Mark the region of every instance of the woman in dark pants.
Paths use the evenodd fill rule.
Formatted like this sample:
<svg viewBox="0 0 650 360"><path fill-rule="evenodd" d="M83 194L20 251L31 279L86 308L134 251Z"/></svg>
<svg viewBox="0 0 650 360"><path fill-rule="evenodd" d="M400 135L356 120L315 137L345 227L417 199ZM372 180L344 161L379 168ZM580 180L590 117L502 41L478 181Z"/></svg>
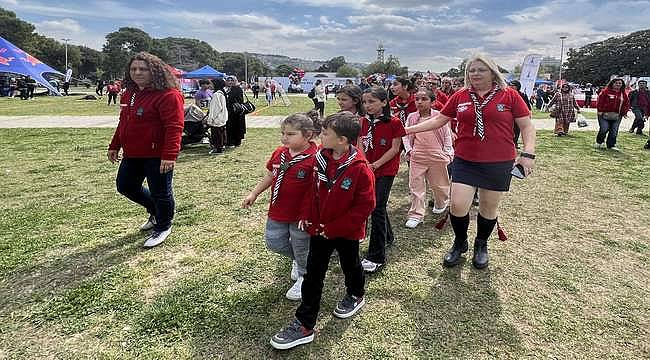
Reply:
<svg viewBox="0 0 650 360"><path fill-rule="evenodd" d="M618 151L617 142L617 136L622 117L625 117L630 108L629 98L625 91L624 79L616 78L610 81L605 89L600 92L597 101L597 113L599 125L599 129L594 146L597 149L604 148L605 141L607 149Z"/></svg>
<svg viewBox="0 0 650 360"><path fill-rule="evenodd" d="M469 211L477 188L480 195L476 238L474 244L473 264L477 269L485 268L488 264L488 239L496 225L498 204L509 189L513 165L521 165L526 176L531 173L534 165L535 152L535 130L531 121L529 109L517 91L507 86L495 62L485 56L477 55L468 60L465 75L466 87L453 94L440 113L432 119L407 128L406 133L414 133L439 128L455 117L458 122L458 136L455 146L455 155L452 165L452 179L450 217L455 236L454 243L443 259L443 265L449 267L457 265L468 248ZM523 144L523 150L517 158L513 138L513 128L514 122L520 127Z"/></svg>
<svg viewBox="0 0 650 360"><path fill-rule="evenodd" d="M107 157L113 163L120 161L119 150L123 156L118 172L116 182L118 192L144 207L149 214L148 220L139 228L143 231L154 230L144 243L144 248L151 248L163 242L170 235L175 204L172 188L173 171L180 148L184 117L183 98L179 90L178 83L165 64L158 57L142 51L130 59L126 71L124 83L126 90L121 99L120 121L109 146ZM146 178L148 187L142 185Z"/></svg>

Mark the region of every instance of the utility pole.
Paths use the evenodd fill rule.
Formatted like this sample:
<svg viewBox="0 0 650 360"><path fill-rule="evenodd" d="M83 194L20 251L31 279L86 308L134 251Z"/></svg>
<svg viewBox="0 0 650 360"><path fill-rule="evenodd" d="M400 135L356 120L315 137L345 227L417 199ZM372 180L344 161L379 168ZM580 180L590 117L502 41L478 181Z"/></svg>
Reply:
<svg viewBox="0 0 650 360"><path fill-rule="evenodd" d="M561 84L562 78L562 71L563 59L563 55L564 49L563 51L564 44L564 40L568 37L566 36L560 36L561 42L561 55L560 59L559 76L559 81Z"/></svg>
<svg viewBox="0 0 650 360"><path fill-rule="evenodd" d="M62 39L65 43L65 70L67 73L68 67L68 41L72 40L69 38L62 38L61 41Z"/></svg>
<svg viewBox="0 0 650 360"><path fill-rule="evenodd" d="M249 81L248 78L248 73L247 56L247 52L242 53L244 54L245 72L245 81L247 85Z"/></svg>

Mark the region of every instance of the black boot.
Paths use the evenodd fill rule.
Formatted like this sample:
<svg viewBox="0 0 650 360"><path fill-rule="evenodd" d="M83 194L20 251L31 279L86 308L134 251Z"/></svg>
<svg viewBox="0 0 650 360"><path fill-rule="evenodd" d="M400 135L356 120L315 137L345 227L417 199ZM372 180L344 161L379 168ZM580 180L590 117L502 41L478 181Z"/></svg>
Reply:
<svg viewBox="0 0 650 360"><path fill-rule="evenodd" d="M467 252L468 248L467 236L467 232L469 225L469 213L464 216L458 217L450 213L449 215L451 224L454 231L455 236L453 245L449 251L445 255L443 259L443 265L446 267L452 267L458 264L460 261L461 254Z"/></svg>
<svg viewBox="0 0 650 360"><path fill-rule="evenodd" d="M443 265L446 267L451 267L455 266L459 263L461 258L461 254L467 252L468 248L468 243L467 239L461 239L455 238L453 245L450 249L445 255L443 259Z"/></svg>
<svg viewBox="0 0 650 360"><path fill-rule="evenodd" d="M488 266L489 259L488 252L488 247L487 240L475 238L473 258L472 260L474 267L478 269L482 269Z"/></svg>

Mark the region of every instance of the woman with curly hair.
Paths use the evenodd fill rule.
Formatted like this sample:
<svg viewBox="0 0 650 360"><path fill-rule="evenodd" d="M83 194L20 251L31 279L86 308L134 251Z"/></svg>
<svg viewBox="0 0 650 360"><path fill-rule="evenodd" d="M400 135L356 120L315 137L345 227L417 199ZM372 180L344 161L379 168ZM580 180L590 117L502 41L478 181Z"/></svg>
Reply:
<svg viewBox="0 0 650 360"><path fill-rule="evenodd" d="M184 121L184 101L179 89L178 83L166 64L156 56L145 52L140 52L131 58L128 63L123 84L126 90L121 98L121 109L119 123L108 149L107 158L113 163L120 161L119 151L122 150L122 158L116 180L118 192L145 208L149 214L149 219L139 228L143 231L154 230L144 243L144 248L151 248L163 242L170 235L175 205L172 188L173 169L180 147ZM146 178L148 187L142 185Z"/></svg>

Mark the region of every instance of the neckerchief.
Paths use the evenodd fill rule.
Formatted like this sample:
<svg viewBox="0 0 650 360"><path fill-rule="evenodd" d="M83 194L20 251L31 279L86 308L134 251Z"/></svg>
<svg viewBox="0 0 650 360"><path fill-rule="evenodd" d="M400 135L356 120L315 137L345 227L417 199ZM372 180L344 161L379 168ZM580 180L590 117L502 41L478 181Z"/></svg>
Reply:
<svg viewBox="0 0 650 360"><path fill-rule="evenodd" d="M374 115L369 114L368 117L369 126L367 135L364 137L363 142L363 146L364 152L366 152L370 149L374 149L373 140L373 136L376 124L382 120L383 115L378 116L380 117L374 118Z"/></svg>
<svg viewBox="0 0 650 360"><path fill-rule="evenodd" d="M279 195L279 190L284 176L287 170L292 166L310 157L310 154L302 154L298 155L288 162L286 162L286 152L288 151L283 151L280 155L280 164L278 172L272 191L272 195L271 204L275 203Z"/></svg>
<svg viewBox="0 0 650 360"><path fill-rule="evenodd" d="M479 104L478 98L475 92L472 90L469 91L469 94L472 100L474 107L476 119L476 125L474 131L474 135L479 137L482 142L485 138L485 131L483 117L483 110L487 104L491 101L494 96L500 89L498 83L484 99L483 103Z"/></svg>
<svg viewBox="0 0 650 360"><path fill-rule="evenodd" d="M404 105L399 104L396 100L395 104L397 107L399 112L398 113L399 118L402 123L403 126L406 126L407 114L408 116L407 110L409 103L408 98L407 101Z"/></svg>
<svg viewBox="0 0 650 360"><path fill-rule="evenodd" d="M324 182L330 192L338 179L347 168L355 159L357 155L357 151L355 147L350 145L348 158L341 164L337 167L336 173L333 179L329 179L327 176L328 159L322 155L322 150L316 153L316 160L317 164L316 168L318 176L317 187L320 187L320 182Z"/></svg>

